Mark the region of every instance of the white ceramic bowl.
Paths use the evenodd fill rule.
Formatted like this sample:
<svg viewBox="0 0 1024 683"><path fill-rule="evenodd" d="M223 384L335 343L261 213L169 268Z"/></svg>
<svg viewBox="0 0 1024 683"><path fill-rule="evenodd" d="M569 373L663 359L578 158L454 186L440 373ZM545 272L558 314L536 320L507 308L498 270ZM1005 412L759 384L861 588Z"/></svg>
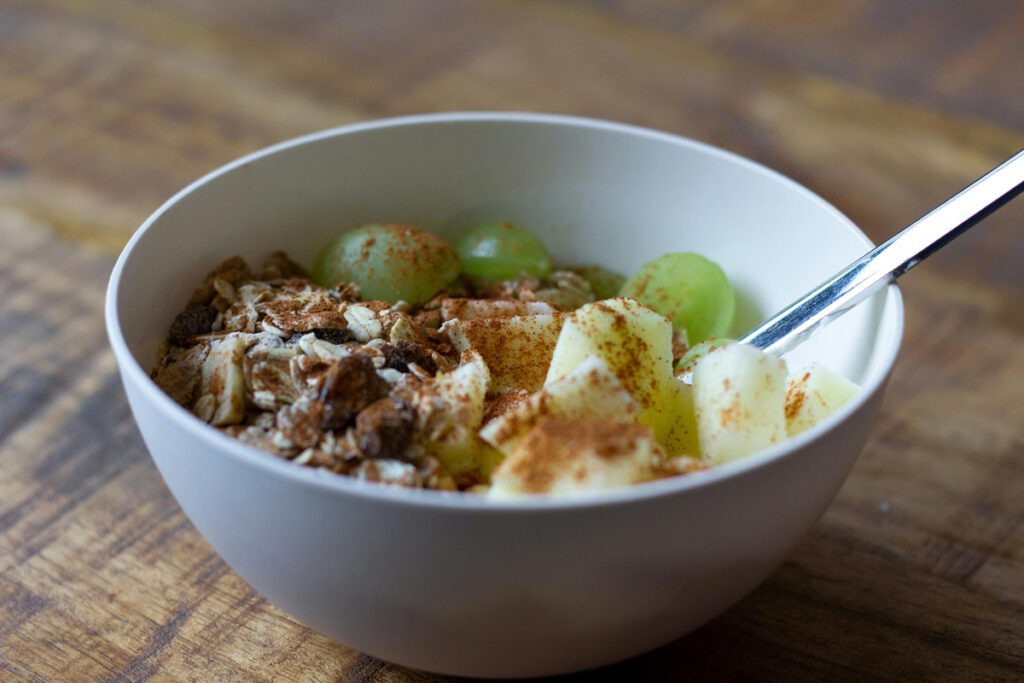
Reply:
<svg viewBox="0 0 1024 683"><path fill-rule="evenodd" d="M539 235L562 264L598 263L626 273L663 252L692 249L721 262L742 298L740 328L781 307L871 245L851 222L816 195L773 171L716 148L667 134L612 123L559 116L484 113L420 116L348 126L296 139L247 156L204 177L168 201L136 232L113 269L105 308L108 330L130 403L145 442L170 489L199 531L235 570L274 603L311 627L365 653L410 667L453 674L499 677L553 674L593 667L633 656L680 637L737 602L776 568L822 514L844 481L873 424L902 333L902 303L895 287L881 293L793 354L792 364L815 358L864 385L861 394L824 424L776 448L710 471L574 500L490 503L465 495L391 489L297 466L241 444L201 422L164 395L149 378L158 343L198 280L227 256L240 254L255 261L281 247L309 265L319 247L343 230L365 222L394 221L419 225L448 236L478 219L517 220Z"/></svg>

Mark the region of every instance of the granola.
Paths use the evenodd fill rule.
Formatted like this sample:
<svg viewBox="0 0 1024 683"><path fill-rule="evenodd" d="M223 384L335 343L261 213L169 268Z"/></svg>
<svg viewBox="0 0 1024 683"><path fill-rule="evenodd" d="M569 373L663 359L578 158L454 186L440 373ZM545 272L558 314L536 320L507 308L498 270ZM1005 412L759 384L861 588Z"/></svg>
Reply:
<svg viewBox="0 0 1024 683"><path fill-rule="evenodd" d="M257 272L239 257L228 258L205 278L170 327L166 347L152 378L169 396L204 421L247 444L308 467L322 468L367 481L444 490L471 489L489 483L490 468L479 463L497 463L501 456L476 435L485 418L495 419L526 392L521 388L487 394L487 368L477 353L467 349L462 336L454 340L449 330L461 320L472 330L489 321L541 315L548 317L594 299L585 280L565 270L546 278L524 278L475 290L464 285L440 294L420 306L362 299L357 284L344 283L330 290L317 284L283 252L275 252ZM528 384L536 384L544 370L533 368Z"/></svg>

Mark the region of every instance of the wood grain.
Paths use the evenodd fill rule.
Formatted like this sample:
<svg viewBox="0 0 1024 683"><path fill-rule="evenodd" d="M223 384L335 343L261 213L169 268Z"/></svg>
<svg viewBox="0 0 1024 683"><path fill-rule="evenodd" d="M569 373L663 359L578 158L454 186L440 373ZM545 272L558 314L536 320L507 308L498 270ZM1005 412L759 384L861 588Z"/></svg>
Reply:
<svg viewBox="0 0 1024 683"><path fill-rule="evenodd" d="M128 0L0 0L0 680L440 680L370 659L307 630L258 596L210 550L165 489L133 425L102 330L102 290L116 251L148 212L187 182L227 160L280 139L336 124L387 115L451 109L515 109L569 112L653 126L713 142L778 168L826 196L879 240L1024 144L1024 5L1013 0L964 3L868 0L705 3L627 0L496 2L132 2ZM793 557L765 584L729 612L681 641L603 672L622 679L1015 679L1024 670L1024 208L1018 201L907 277L907 337L880 423L839 497Z"/></svg>

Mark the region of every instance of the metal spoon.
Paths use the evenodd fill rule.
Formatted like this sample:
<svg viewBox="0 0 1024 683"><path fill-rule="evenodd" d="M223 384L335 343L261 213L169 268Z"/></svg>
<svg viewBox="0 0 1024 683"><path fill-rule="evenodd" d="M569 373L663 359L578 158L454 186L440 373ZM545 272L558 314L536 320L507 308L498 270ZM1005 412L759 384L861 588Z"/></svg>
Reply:
<svg viewBox="0 0 1024 683"><path fill-rule="evenodd" d="M809 338L819 330L915 266L936 251L1001 207L1024 190L1024 149L879 246L869 252L737 340L776 355L785 353ZM688 384L692 382L691 373L687 371L681 378Z"/></svg>

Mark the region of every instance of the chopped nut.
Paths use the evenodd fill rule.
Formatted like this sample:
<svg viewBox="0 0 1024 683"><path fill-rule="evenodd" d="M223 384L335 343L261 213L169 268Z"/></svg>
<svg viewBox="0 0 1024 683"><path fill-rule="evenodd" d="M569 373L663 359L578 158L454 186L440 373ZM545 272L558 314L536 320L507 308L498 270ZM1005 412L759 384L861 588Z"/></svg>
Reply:
<svg viewBox="0 0 1024 683"><path fill-rule="evenodd" d="M384 398L375 402L361 411L356 418L356 438L360 449L367 458L398 458L402 456L412 437L415 426L415 413L410 405L401 399Z"/></svg>

